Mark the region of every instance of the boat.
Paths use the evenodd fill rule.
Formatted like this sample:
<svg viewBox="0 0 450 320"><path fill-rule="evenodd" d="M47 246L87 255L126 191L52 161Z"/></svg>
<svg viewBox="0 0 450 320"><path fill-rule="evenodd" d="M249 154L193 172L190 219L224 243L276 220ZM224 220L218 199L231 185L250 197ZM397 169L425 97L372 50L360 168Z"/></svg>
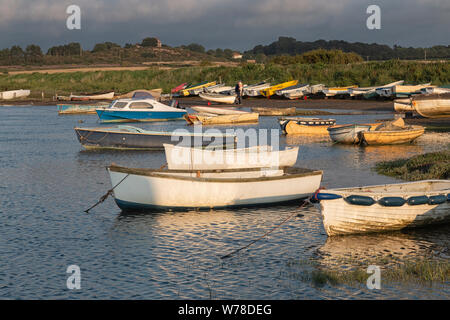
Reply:
<svg viewBox="0 0 450 320"><path fill-rule="evenodd" d="M185 88L179 91L180 95L183 96L195 95L201 92L206 88L210 86L216 85L216 81L212 82L205 81L205 82L198 83Z"/></svg>
<svg viewBox="0 0 450 320"><path fill-rule="evenodd" d="M413 112L415 111L414 108L411 103L411 98L404 98L400 99L395 99L394 102L394 110L399 113Z"/></svg>
<svg viewBox="0 0 450 320"><path fill-rule="evenodd" d="M220 93L225 94L233 90L234 92L234 87L230 86L226 86L226 85L222 83L223 84L218 84L214 86L206 87L204 90L205 92L210 93Z"/></svg>
<svg viewBox="0 0 450 320"><path fill-rule="evenodd" d="M235 95L227 95L215 93L208 93L204 92L206 93L201 93L200 92L199 97L207 101L218 102L218 103L233 104L235 103L236 97Z"/></svg>
<svg viewBox="0 0 450 320"><path fill-rule="evenodd" d="M360 132L360 139L363 144L370 145L376 145L397 144L410 143L423 134L425 130L425 128L421 126L405 126L403 119L400 118L395 121L380 125L375 130L365 131Z"/></svg>
<svg viewBox="0 0 450 320"><path fill-rule="evenodd" d="M448 93L441 94L419 95L412 98L411 104L415 111L422 116L428 118L437 118L450 117L450 92Z"/></svg>
<svg viewBox="0 0 450 320"><path fill-rule="evenodd" d="M181 84L178 86L172 89L171 88L171 93L174 94L179 92L179 91L184 89L188 87L189 85L188 83L184 83L182 84Z"/></svg>
<svg viewBox="0 0 450 320"><path fill-rule="evenodd" d="M117 122L150 121L154 121L175 120L182 119L187 112L178 108L171 107L161 103L153 99L118 99L108 108L100 108L96 109L99 119L103 122Z"/></svg>
<svg viewBox="0 0 450 320"><path fill-rule="evenodd" d="M302 117L285 117L283 118L279 118L279 123L283 133L286 134L308 134L327 135L328 133L327 128L336 124L336 119L306 118Z"/></svg>
<svg viewBox="0 0 450 320"><path fill-rule="evenodd" d="M180 210L194 208L217 208L256 205L263 205L283 202L306 198L319 188L322 177L322 171L296 168L286 168L275 170L263 168L216 170L169 170L137 169L110 165L108 169L112 185L114 186L114 196L116 204L124 211L133 210L170 209Z"/></svg>
<svg viewBox="0 0 450 320"><path fill-rule="evenodd" d="M298 80L293 80L291 81L290 81L282 83L263 89L260 90L261 95L266 96L264 97L270 98L270 96L274 95L277 90L280 90L289 87L294 86L298 84Z"/></svg>
<svg viewBox="0 0 450 320"><path fill-rule="evenodd" d="M450 222L450 180L425 180L421 181L350 188L321 190L313 197L320 202L320 209L323 219L323 225L328 236L346 235L351 234L393 231L407 228L420 227L436 224L446 223Z"/></svg>
<svg viewBox="0 0 450 320"><path fill-rule="evenodd" d="M327 87L323 84L318 84L314 85L310 85L309 92L310 94L315 95L320 93Z"/></svg>
<svg viewBox="0 0 450 320"><path fill-rule="evenodd" d="M118 96L117 99L121 99L143 97L149 98L152 97L157 100L160 99L162 92L162 88L157 88L159 89L154 89L148 90L144 89L134 90L126 94Z"/></svg>
<svg viewBox="0 0 450 320"><path fill-rule="evenodd" d="M261 95L261 90L263 90L268 88L272 85L268 82L264 81L253 85L250 85L244 88L244 90L243 95L253 97Z"/></svg>
<svg viewBox="0 0 450 320"><path fill-rule="evenodd" d="M197 106L193 106L190 108L199 113L203 113L221 115L245 114L246 114L250 113L249 112L237 110L237 109L228 107L224 108L225 107L215 107Z"/></svg>
<svg viewBox="0 0 450 320"><path fill-rule="evenodd" d="M292 166L296 163L299 149L298 147L287 147L283 150L274 150L269 146L259 146L247 148L241 148L217 150L212 150L197 148L192 148L177 146L170 144L165 144L164 147L169 170L206 170L229 169L260 168L275 168Z"/></svg>
<svg viewBox="0 0 450 320"><path fill-rule="evenodd" d="M236 135L216 133L188 132L185 130L176 130L172 132L151 131L131 126L120 125L115 127L106 127L86 128L74 127L79 142L87 149L118 149L141 150L164 150L164 144L175 144L188 147L195 146L197 143L199 147L213 146L234 145L236 141Z"/></svg>
<svg viewBox="0 0 450 320"><path fill-rule="evenodd" d="M106 108L110 105L106 104L58 104L57 107L58 113L59 115L70 114L96 114L96 109L101 108Z"/></svg>
<svg viewBox="0 0 450 320"><path fill-rule="evenodd" d="M397 98L405 98L409 97L413 95L419 94L421 93L421 89L425 88L430 87L431 83L425 83L427 84L411 85L397 85L392 87L392 95Z"/></svg>
<svg viewBox="0 0 450 320"><path fill-rule="evenodd" d="M404 79L399 81L394 82L381 86L369 87L349 88L348 91L351 97L364 96L366 99L371 98L377 96L376 89L385 88L390 88L396 85L401 85L404 83Z"/></svg>
<svg viewBox="0 0 450 320"><path fill-rule="evenodd" d="M261 116L284 116L295 115L296 113L296 107L276 108L258 107L253 107L251 108L252 112L257 112Z"/></svg>
<svg viewBox="0 0 450 320"><path fill-rule="evenodd" d="M32 91L28 90L18 89L20 90L16 90L6 91L0 92L0 99L5 100L9 100L14 99L28 97Z"/></svg>
<svg viewBox="0 0 450 320"><path fill-rule="evenodd" d="M259 118L259 113L251 113L247 112L242 114L228 114L222 115L202 113L194 114L188 114L184 115L185 120L190 124L214 125L215 124L225 124L248 123L253 123L258 122Z"/></svg>
<svg viewBox="0 0 450 320"><path fill-rule="evenodd" d="M349 89L354 89L359 87L355 86L346 86L344 87L334 87L326 88L322 90L323 94L325 94L326 97L330 97L338 95L344 95L349 94Z"/></svg>
<svg viewBox="0 0 450 320"><path fill-rule="evenodd" d="M375 124L356 124L336 125L328 127L327 130L331 139L334 143L351 144L357 144L361 142L360 137L360 132L373 130L381 124L379 123Z"/></svg>
<svg viewBox="0 0 450 320"><path fill-rule="evenodd" d="M99 100L113 100L114 98L114 92L109 92L109 93L94 95L72 95L72 93L69 97L71 101L80 101Z"/></svg>
<svg viewBox="0 0 450 320"><path fill-rule="evenodd" d="M425 87L420 90L421 94L441 94L450 93L450 88L434 87Z"/></svg>
<svg viewBox="0 0 450 320"><path fill-rule="evenodd" d="M297 84L295 85L281 89L276 91L275 94L279 96L285 96L285 98L287 94L298 94L298 92L305 92L310 89L308 84Z"/></svg>

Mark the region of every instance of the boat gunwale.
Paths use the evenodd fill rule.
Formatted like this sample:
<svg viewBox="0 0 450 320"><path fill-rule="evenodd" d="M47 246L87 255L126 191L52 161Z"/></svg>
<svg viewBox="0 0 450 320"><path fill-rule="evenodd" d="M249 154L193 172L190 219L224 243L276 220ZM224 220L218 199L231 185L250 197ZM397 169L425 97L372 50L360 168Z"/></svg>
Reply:
<svg viewBox="0 0 450 320"><path fill-rule="evenodd" d="M111 165L106 168L111 172L116 172L133 175L160 178L189 181L202 182L231 183L239 183L254 182L271 181L291 179L303 177L307 177L319 175L323 176L323 171L303 168L283 167L277 168L284 171L283 175L279 176L264 176L252 178L208 178L171 175L170 172L177 173L190 173L194 174L203 173L218 173L241 172L256 172L263 171L264 168L231 169L201 170L175 170L153 169L129 168L115 165ZM274 169L269 167L265 169Z"/></svg>
<svg viewBox="0 0 450 320"><path fill-rule="evenodd" d="M423 132L425 131L425 127L421 126L413 125L408 128L409 127L405 127L405 129L401 130L397 130L379 131L375 131L377 130L363 132L361 133L365 135L367 134L375 136L375 135L380 134L389 134L404 133L402 134L409 133L416 133Z"/></svg>

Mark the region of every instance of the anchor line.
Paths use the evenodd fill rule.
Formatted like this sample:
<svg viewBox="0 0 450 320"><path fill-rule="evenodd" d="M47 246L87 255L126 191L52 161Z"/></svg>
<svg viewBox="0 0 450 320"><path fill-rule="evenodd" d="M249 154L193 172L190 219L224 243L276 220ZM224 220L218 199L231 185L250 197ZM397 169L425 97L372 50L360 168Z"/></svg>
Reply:
<svg viewBox="0 0 450 320"><path fill-rule="evenodd" d="M102 203L113 193L114 189L122 183L130 174L127 174L123 179L112 188L111 189L107 191L107 193L100 198L99 201L88 209L83 212L89 213L90 210L94 208L101 203Z"/></svg>

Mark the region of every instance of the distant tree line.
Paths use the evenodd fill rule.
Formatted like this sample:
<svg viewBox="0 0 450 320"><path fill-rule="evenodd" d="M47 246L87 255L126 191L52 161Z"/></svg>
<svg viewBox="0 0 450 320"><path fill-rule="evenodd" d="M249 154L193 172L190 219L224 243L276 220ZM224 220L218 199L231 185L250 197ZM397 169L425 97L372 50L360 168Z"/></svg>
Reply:
<svg viewBox="0 0 450 320"><path fill-rule="evenodd" d="M392 49L389 45L383 45L374 43L370 44L357 42L353 43L335 40L331 41L319 40L312 42L306 42L298 41L294 38L290 37L279 37L279 40L265 46L261 45L256 46L252 49L244 53L244 58L251 58L267 56L288 55L298 55L310 51L319 49L334 50L340 50L344 52L353 52L359 55L365 59L374 60L407 59L450 59L450 45L446 46L434 46L430 48L407 48L395 45Z"/></svg>
<svg viewBox="0 0 450 320"><path fill-rule="evenodd" d="M313 50L300 55L291 56L285 55L276 56L268 61L276 64L286 65L295 64L314 64L318 63L329 64L345 64L361 62L363 61L363 58L357 54L352 52L347 53L340 50L331 50L320 49L316 50Z"/></svg>

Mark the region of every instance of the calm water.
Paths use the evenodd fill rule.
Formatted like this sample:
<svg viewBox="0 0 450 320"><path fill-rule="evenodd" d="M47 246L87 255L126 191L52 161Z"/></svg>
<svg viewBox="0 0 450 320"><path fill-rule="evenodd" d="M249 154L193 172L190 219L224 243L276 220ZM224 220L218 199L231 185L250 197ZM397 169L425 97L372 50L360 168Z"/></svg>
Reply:
<svg viewBox="0 0 450 320"><path fill-rule="evenodd" d="M382 284L382 290L371 291L363 286L325 286L317 289L301 277L312 267L309 261L330 268L350 268L357 261L364 266L380 259L417 259L427 256L436 259L449 259L449 226L389 234L328 239L316 208L298 209L298 205L246 209L211 211L171 212L151 214L122 214L111 198L87 214L83 212L111 187L105 167L112 162L128 166L159 168L165 161L163 152L83 152L73 130L75 125L90 126L96 125L97 116L58 116L55 107L1 107L0 114L0 298L23 299L97 298L148 299L251 299L412 298L450 298L450 286L446 284L432 286L415 284ZM378 161L405 157L445 147L442 143L429 143L421 139L414 145L391 147L362 148L350 146L333 146L327 139L302 137L281 137L281 144L301 145L297 166L325 170L323 186L338 187L395 182L395 179L378 175L369 169ZM223 262L220 257L258 237L295 211L304 215L295 218L268 237ZM73 263L81 267L81 290L68 290L66 268ZM365 117L358 115L336 117L339 123L364 122L390 116L375 114ZM186 126L184 122L137 125L146 128L168 130ZM275 118L263 117L259 128L279 128Z"/></svg>

